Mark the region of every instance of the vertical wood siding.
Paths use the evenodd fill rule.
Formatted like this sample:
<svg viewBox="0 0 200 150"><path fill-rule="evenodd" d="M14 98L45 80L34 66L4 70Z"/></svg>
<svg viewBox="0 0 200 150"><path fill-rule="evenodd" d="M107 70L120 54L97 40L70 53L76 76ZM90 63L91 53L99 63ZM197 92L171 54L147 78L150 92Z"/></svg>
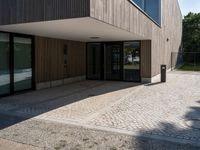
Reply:
<svg viewBox="0 0 200 150"><path fill-rule="evenodd" d="M84 17L89 16L90 12L90 1L88 0L0 0L0 25L11 24L21 23L32 22L43 21L52 20L63 19L80 17Z"/></svg>
<svg viewBox="0 0 200 150"><path fill-rule="evenodd" d="M57 39L46 38L42 37L36 37L35 39L35 43L36 65L35 63L36 71L36 83L44 82L49 81L59 80L64 78L68 78L85 75L85 52L86 47L84 43ZM64 45L66 45L68 49L67 60L67 64L65 67L64 62Z"/></svg>
<svg viewBox="0 0 200 150"><path fill-rule="evenodd" d="M142 41L141 42L141 74L143 78L151 78L151 73L150 75L151 70L151 66L152 68L151 63L151 41L149 40L144 40Z"/></svg>
<svg viewBox="0 0 200 150"><path fill-rule="evenodd" d="M182 40L182 16L180 12L179 5L177 0L162 0L162 27L163 28L159 29L154 26L153 25L152 44L152 76L156 75L160 73L160 64L166 64L168 68L168 70L171 66L171 52L178 52L180 49L181 44ZM166 40L169 39L169 41Z"/></svg>
<svg viewBox="0 0 200 150"><path fill-rule="evenodd" d="M142 60L144 61L142 67L147 68L149 67L149 60L151 60L150 65L151 63L151 69L146 70L142 71L142 77L151 77L156 75L160 73L160 64L167 64L167 67L170 68L171 52L177 52L180 46L182 37L182 17L179 6L178 0L161 0L162 4L161 8L162 12L161 18L162 22L161 24L161 28L157 25L145 15L136 7L127 0L90 0L90 16L99 20L107 23L132 33L147 40L151 40L151 44L146 44L150 46L145 48L148 54L151 50L151 55L144 54L148 61ZM167 38L170 40L167 42ZM148 59L147 57L152 57Z"/></svg>

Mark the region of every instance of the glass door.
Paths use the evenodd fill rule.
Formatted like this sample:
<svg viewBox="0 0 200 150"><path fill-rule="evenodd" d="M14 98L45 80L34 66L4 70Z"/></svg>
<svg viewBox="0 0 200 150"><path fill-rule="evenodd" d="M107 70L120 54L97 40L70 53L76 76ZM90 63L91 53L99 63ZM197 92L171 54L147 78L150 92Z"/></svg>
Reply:
<svg viewBox="0 0 200 150"><path fill-rule="evenodd" d="M140 42L124 42L124 80L127 81L140 82L141 78L140 80Z"/></svg>
<svg viewBox="0 0 200 150"><path fill-rule="evenodd" d="M102 72L103 66L102 61L103 57L102 56L102 52L103 52L101 47L101 43L89 43L87 46L87 78L89 79L96 80L100 80L104 77L102 77Z"/></svg>
<svg viewBox="0 0 200 150"><path fill-rule="evenodd" d="M0 33L0 95L3 95L10 94L10 49L9 34L5 33Z"/></svg>
<svg viewBox="0 0 200 150"><path fill-rule="evenodd" d="M33 74L32 67L32 40L33 39L29 38L14 36L13 39L14 60L14 66L13 64L14 73L13 78L14 84L13 82L14 88L14 92L30 89L32 88L32 78Z"/></svg>
<svg viewBox="0 0 200 150"><path fill-rule="evenodd" d="M130 42L115 42L93 43L88 43L87 46L87 79L92 79L101 80L99 79L107 80L128 81L135 82L139 82L141 81L140 68L140 42L138 41L132 41Z"/></svg>
<svg viewBox="0 0 200 150"><path fill-rule="evenodd" d="M10 33L0 32L0 96L8 95L13 94L17 92L25 90L29 90L33 88L33 60L32 56L33 50L33 39L31 36L27 36L16 34Z"/></svg>
<svg viewBox="0 0 200 150"><path fill-rule="evenodd" d="M104 62L105 66L104 72L104 76L106 80L122 80L122 70L123 66L122 56L123 55L122 50L122 43L106 43L104 49Z"/></svg>

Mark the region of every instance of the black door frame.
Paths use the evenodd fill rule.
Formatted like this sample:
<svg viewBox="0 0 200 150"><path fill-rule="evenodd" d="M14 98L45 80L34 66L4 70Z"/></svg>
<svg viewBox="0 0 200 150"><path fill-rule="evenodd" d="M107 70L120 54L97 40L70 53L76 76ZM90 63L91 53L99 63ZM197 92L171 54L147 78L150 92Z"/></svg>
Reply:
<svg viewBox="0 0 200 150"><path fill-rule="evenodd" d="M86 61L85 59L86 63L86 79L89 80L104 80L104 45L102 43L98 42L90 42L94 44L96 44L94 43L100 44L100 48L101 54L100 52L101 57L100 55L101 59L100 60L101 65L100 69L101 67L100 73L101 71L100 78L101 79L94 78L92 79L88 78L88 44L90 43L86 43Z"/></svg>
<svg viewBox="0 0 200 150"><path fill-rule="evenodd" d="M110 81L108 80L113 81L123 81L123 42L104 42L102 43L104 47L103 52L106 50L106 48L105 50L106 45L119 45L120 47L120 57L121 55L120 59L120 63L119 61L120 65L120 79L105 79L104 77L104 80L106 80ZM105 72L105 70L103 70L103 75ZM103 56L104 58L104 55ZM105 64L104 65L105 67Z"/></svg>
<svg viewBox="0 0 200 150"><path fill-rule="evenodd" d="M124 43L127 42L138 42L139 44L139 59L140 57L139 65L139 70L138 70L140 74L139 76L139 80L138 81L134 81L124 80L124 72L123 75L123 81L128 82L141 82L142 81L141 72L141 65L142 67L141 62L142 64L141 59L141 48L142 44L141 46L141 41L137 40L133 41L125 41L123 42L123 46L124 48ZM123 54L123 59L124 57L124 52ZM123 71L124 69L124 64L123 66ZM123 63L124 63L124 62L123 61Z"/></svg>
<svg viewBox="0 0 200 150"><path fill-rule="evenodd" d="M2 31L0 31L0 33L10 34L9 35L9 64L10 80L10 92L7 94L0 95L0 97L2 97L16 94L23 93L27 91L35 90L36 86L35 77L35 43L34 36L30 35L15 33L8 32ZM27 38L31 39L32 44L31 45L31 58L32 60L31 59L32 75L32 87L29 89L22 90L20 91L14 91L14 37Z"/></svg>
<svg viewBox="0 0 200 150"><path fill-rule="evenodd" d="M105 45L108 44L120 44L121 46L121 62L120 66L121 70L120 77L122 79L118 80L110 80L113 81L117 81L132 82L136 82L134 81L128 81L124 80L124 43L127 42L139 42L140 48L139 52L140 60L139 67L140 77L139 75L140 80L137 82L141 82L141 41L137 40L133 40L129 41L119 41L109 42L111 41L107 42L90 42L86 43L86 79L89 80L98 80L96 79L89 79L88 76L88 64L87 60L88 52L88 44L95 43L99 43L101 46L100 45L101 49L102 54L101 52L102 58L101 60L102 64L101 75L101 79L99 80L105 80L104 73L104 65L105 67L104 60L105 58L104 57Z"/></svg>

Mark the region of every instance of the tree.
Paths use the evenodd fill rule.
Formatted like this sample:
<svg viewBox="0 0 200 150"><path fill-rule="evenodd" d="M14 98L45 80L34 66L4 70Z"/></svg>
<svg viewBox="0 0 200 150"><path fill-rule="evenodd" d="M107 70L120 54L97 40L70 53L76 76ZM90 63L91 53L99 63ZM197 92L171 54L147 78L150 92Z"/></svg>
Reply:
<svg viewBox="0 0 200 150"><path fill-rule="evenodd" d="M200 52L200 13L192 13L190 12L189 14L184 17L183 22L183 44L184 52Z"/></svg>

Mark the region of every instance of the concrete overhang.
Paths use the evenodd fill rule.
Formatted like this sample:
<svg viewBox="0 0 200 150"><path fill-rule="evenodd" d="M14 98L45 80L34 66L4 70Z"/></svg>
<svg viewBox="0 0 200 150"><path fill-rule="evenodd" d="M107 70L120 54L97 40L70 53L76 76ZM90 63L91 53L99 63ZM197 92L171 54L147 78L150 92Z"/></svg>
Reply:
<svg viewBox="0 0 200 150"><path fill-rule="evenodd" d="M107 41L119 41L140 40L145 40L144 37L135 34L114 26L95 19L90 17L85 17L81 18L77 18L61 20L57 20L41 22L37 22L18 24L6 25L0 26L0 31L14 32L17 33L28 34L32 35L48 37L52 38L65 39L79 41L86 42Z"/></svg>

